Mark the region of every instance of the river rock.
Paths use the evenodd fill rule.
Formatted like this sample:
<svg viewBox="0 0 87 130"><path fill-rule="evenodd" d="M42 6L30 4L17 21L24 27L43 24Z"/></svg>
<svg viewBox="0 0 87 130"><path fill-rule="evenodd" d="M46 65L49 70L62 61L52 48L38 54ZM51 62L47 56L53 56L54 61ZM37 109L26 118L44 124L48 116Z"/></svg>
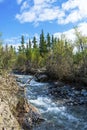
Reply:
<svg viewBox="0 0 87 130"><path fill-rule="evenodd" d="M87 90L83 89L81 91L81 95L86 96L87 96Z"/></svg>
<svg viewBox="0 0 87 130"><path fill-rule="evenodd" d="M47 75L43 74L40 74L36 75L36 76L35 80L39 82L47 82L49 79Z"/></svg>
<svg viewBox="0 0 87 130"><path fill-rule="evenodd" d="M56 81L58 82L54 82L54 87L58 87L57 88L65 86L64 85L64 83L60 81Z"/></svg>
<svg viewBox="0 0 87 130"><path fill-rule="evenodd" d="M59 99L57 100L61 99L59 100L63 99L61 100L66 99L68 100L65 100L64 104L71 105L87 104L87 90L83 89L79 89L79 90L74 87L68 86L70 85L65 85L61 83L55 83L57 84L53 84L49 89L49 93L51 93L52 97L56 99L55 100Z"/></svg>

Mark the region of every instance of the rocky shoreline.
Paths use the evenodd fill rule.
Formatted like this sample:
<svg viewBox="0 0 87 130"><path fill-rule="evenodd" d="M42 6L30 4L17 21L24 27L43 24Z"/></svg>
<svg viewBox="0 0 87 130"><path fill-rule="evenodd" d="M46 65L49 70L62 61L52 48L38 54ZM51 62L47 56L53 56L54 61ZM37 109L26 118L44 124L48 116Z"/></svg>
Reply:
<svg viewBox="0 0 87 130"><path fill-rule="evenodd" d="M38 109L36 108L28 102L27 101L25 97L25 90L23 86L23 88L19 87L18 86L17 81L16 83L16 79L13 74L9 74L5 76L0 76L0 130L27 130L32 129L32 127L36 124L40 123L40 122L44 121L44 120L41 115ZM48 94L51 95L52 98L55 99L56 102L60 100L60 101L64 101L62 102L66 104L64 105L80 105L84 104L87 105L87 91L86 87L83 86L79 84L78 87L73 85L68 85L59 81L51 81L48 76L43 73L39 73L39 74L34 76L35 80L36 80L40 82L51 82L52 85L48 88Z"/></svg>
<svg viewBox="0 0 87 130"><path fill-rule="evenodd" d="M75 89L77 88L74 86L67 85L62 83L63 82L54 82L52 86L47 89L49 89L49 93L52 97L54 99L57 101L59 100L63 101L64 105L87 105L87 91L84 87L79 89Z"/></svg>
<svg viewBox="0 0 87 130"><path fill-rule="evenodd" d="M32 127L35 123L39 123L39 122L43 121L43 118L42 118L40 113L37 108L34 107L34 106L27 102L27 101L24 96L24 89L19 88L16 82L16 80L14 76L10 75L5 75L7 76L0 76L0 130L23 130L21 129L26 130L32 128Z"/></svg>
<svg viewBox="0 0 87 130"><path fill-rule="evenodd" d="M57 100L57 99L60 100L64 100L65 105L79 105L86 104L87 106L87 76L83 77L79 76L81 77L74 77L74 80L73 78L69 78L65 80L65 79L60 81L57 79L52 79L51 76L50 76L46 73L46 69L39 69L41 70L37 69L31 69L33 70L29 73L32 74L33 74L34 78L37 82L49 82L53 84L49 89L48 87L49 91L48 89L49 93L47 94L52 96L50 97L52 97Z"/></svg>
<svg viewBox="0 0 87 130"><path fill-rule="evenodd" d="M36 80L40 82L53 81L58 81L59 80L60 81L59 79L55 79L54 75L49 75L49 73L48 73L46 68L42 68L38 69L31 68L31 69L25 71L17 70L13 70L14 73L20 74L31 75L35 75ZM68 77L63 77L65 78L61 79L61 82L62 82L69 84L74 84L77 88L77 84L79 84L85 86L87 90L87 74L84 76L81 72L80 74L73 77L72 75Z"/></svg>
<svg viewBox="0 0 87 130"><path fill-rule="evenodd" d="M35 80L39 82L50 82L51 84L50 88L49 86L48 89L48 95L52 95L50 96L57 101L60 100L62 100L65 105L80 105L84 104L87 105L87 85L82 84L82 80L80 83L80 81L74 82L70 82L66 81L66 82L55 80L48 79L50 78L46 75L44 74L42 74L44 75L40 74L38 75L37 75ZM87 79L86 80L87 82Z"/></svg>

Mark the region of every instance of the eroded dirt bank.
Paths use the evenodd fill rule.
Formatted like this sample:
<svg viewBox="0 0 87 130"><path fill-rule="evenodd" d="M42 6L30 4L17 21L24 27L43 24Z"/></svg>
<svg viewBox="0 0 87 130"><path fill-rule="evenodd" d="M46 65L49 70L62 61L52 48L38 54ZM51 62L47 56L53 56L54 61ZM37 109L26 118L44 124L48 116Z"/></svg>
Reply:
<svg viewBox="0 0 87 130"><path fill-rule="evenodd" d="M37 109L33 106L27 102L27 101L24 97L24 91L23 87L21 90L18 86L16 82L16 78L15 80L14 76L10 75L6 75L4 78L4 76L0 76L0 130L22 130L22 128L25 129L23 130L28 129L32 127L34 123L38 123L43 120L42 119L42 118L38 110L39 109Z"/></svg>

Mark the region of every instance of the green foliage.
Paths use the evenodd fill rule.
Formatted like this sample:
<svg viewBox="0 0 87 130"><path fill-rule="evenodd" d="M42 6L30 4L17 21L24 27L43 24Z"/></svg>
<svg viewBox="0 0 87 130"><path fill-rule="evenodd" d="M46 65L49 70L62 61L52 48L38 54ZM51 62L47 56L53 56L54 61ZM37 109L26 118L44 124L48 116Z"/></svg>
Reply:
<svg viewBox="0 0 87 130"><path fill-rule="evenodd" d="M11 70L13 67L15 63L16 57L16 53L12 46L10 47L9 47L6 45L5 47L1 46L0 49L0 71L6 70L7 71Z"/></svg>
<svg viewBox="0 0 87 130"><path fill-rule="evenodd" d="M76 44L75 45L78 49L78 53L77 51L75 58L77 59L75 59L79 69L80 67L82 72L83 70L84 75L87 74L87 36L82 35L82 33L77 29L79 28L75 28L76 40Z"/></svg>
<svg viewBox="0 0 87 130"><path fill-rule="evenodd" d="M24 53L25 52L25 48L24 43L25 43L23 34L21 37L21 46L19 46L19 51L20 53Z"/></svg>
<svg viewBox="0 0 87 130"><path fill-rule="evenodd" d="M49 32L47 35L47 50L50 51L51 47L51 38Z"/></svg>
<svg viewBox="0 0 87 130"><path fill-rule="evenodd" d="M20 70L25 70L26 57L27 56L22 53L19 53L16 60L16 68Z"/></svg>
<svg viewBox="0 0 87 130"><path fill-rule="evenodd" d="M40 54L43 58L44 56L47 52L47 47L46 40L45 39L43 29L40 35L40 45L39 43Z"/></svg>
<svg viewBox="0 0 87 130"><path fill-rule="evenodd" d="M37 68L38 68L40 64L39 60L40 62L40 53L38 48L33 48L32 51L31 59L32 67Z"/></svg>
<svg viewBox="0 0 87 130"><path fill-rule="evenodd" d="M33 48L37 48L37 41L35 35L33 38L32 44L33 42Z"/></svg>
<svg viewBox="0 0 87 130"><path fill-rule="evenodd" d="M50 54L48 59L47 60L47 69L49 72L51 76L53 72L53 74L54 78L58 78L61 79L67 76L69 76L72 70L71 65L72 67L73 62L72 55L73 55L72 53L73 49L71 45L67 43L67 46L65 40L61 39L60 40L56 40L58 41L54 44L52 53Z"/></svg>
<svg viewBox="0 0 87 130"><path fill-rule="evenodd" d="M2 45L2 40L0 36L0 70L4 69L5 70L13 69L17 69L24 72L27 71L29 72L32 68L37 69L37 68L46 67L47 69L48 74L52 77L62 79L69 77L73 78L74 77L77 75L81 75L80 72L84 73L83 74L83 75L87 75L87 37L82 35L82 34L76 27L75 30L76 39L74 42L74 44L72 44L72 42L67 40L65 36L66 35L61 35L61 38L57 38L52 35L52 37L49 33L46 35L46 39L43 30L42 30L39 41L37 40L35 36L34 36L32 41L29 39L28 43L25 42L25 39L23 35L21 38L20 45L17 53L16 51L11 45L9 48L7 44L4 48ZM77 52L75 53L73 53L74 48L77 48ZM39 46L38 44L39 42Z"/></svg>

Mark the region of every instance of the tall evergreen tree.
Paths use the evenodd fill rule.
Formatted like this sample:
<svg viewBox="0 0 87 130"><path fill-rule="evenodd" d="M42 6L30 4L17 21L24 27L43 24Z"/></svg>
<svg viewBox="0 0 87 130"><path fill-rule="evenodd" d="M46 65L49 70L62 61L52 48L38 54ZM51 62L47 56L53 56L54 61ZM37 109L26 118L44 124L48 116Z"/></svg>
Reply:
<svg viewBox="0 0 87 130"><path fill-rule="evenodd" d="M29 38L29 48L31 48L31 40Z"/></svg>
<svg viewBox="0 0 87 130"><path fill-rule="evenodd" d="M45 53L47 53L47 45L45 39L43 29L40 35L40 42L39 47L41 56L44 56Z"/></svg>
<svg viewBox="0 0 87 130"><path fill-rule="evenodd" d="M54 42L54 36L52 34L51 43L51 47L53 50Z"/></svg>
<svg viewBox="0 0 87 130"><path fill-rule="evenodd" d="M35 36L34 36L32 41L33 45L33 48L37 48L37 43L36 45L37 41Z"/></svg>
<svg viewBox="0 0 87 130"><path fill-rule="evenodd" d="M47 35L47 46L48 52L51 48L51 40L49 32Z"/></svg>
<svg viewBox="0 0 87 130"><path fill-rule="evenodd" d="M23 54L25 50L24 42L25 44L24 37L22 34L21 39L21 47Z"/></svg>
<svg viewBox="0 0 87 130"><path fill-rule="evenodd" d="M31 45L31 41L30 38L28 44L27 42L26 51L26 57L28 62L31 61L31 56L32 50Z"/></svg>

